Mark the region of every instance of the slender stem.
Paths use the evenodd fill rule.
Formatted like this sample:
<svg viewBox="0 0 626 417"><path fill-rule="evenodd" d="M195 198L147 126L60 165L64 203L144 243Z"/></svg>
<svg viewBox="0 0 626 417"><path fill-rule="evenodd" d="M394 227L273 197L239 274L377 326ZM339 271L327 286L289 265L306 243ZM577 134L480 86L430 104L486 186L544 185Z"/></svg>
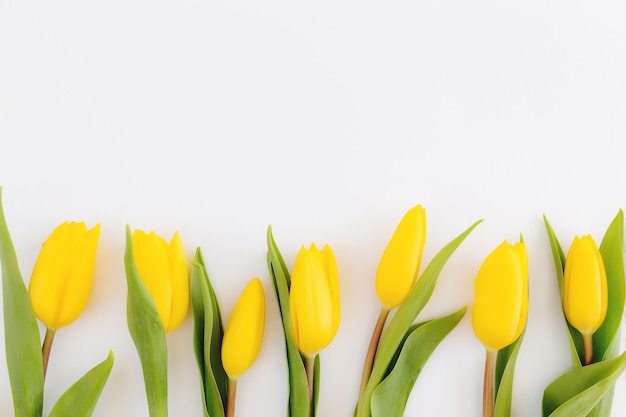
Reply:
<svg viewBox="0 0 626 417"><path fill-rule="evenodd" d="M314 416L314 409L313 390L314 372L315 356L306 356L305 362L305 366L307 378L310 407L311 416Z"/></svg>
<svg viewBox="0 0 626 417"><path fill-rule="evenodd" d="M47 328L42 347L43 371L44 381L46 375L49 358L54 338L56 331L55 329Z"/></svg>
<svg viewBox="0 0 626 417"><path fill-rule="evenodd" d="M383 307L379 315L377 322L373 331L363 368L359 396L359 400L362 397L370 377L378 346L384 325L389 314L390 310Z"/></svg>
<svg viewBox="0 0 626 417"><path fill-rule="evenodd" d="M484 378L483 403L483 417L493 417L494 409L494 374L495 362L497 351L493 351L487 350L486 354Z"/></svg>
<svg viewBox="0 0 626 417"><path fill-rule="evenodd" d="M236 393L237 379L229 379L228 386L228 392L226 412L226 417L234 417L235 413L235 403Z"/></svg>
<svg viewBox="0 0 626 417"><path fill-rule="evenodd" d="M591 333L587 334L583 334L584 354L584 365L588 365L592 363L593 361L593 335L594 334Z"/></svg>

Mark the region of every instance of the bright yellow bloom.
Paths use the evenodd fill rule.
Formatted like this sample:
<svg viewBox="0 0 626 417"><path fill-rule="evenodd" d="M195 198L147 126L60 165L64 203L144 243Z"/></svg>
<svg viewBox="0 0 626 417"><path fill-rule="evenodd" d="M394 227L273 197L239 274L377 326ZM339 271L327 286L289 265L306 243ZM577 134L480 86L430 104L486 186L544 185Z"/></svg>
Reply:
<svg viewBox="0 0 626 417"><path fill-rule="evenodd" d="M340 319L339 290L338 276L335 258L331 248L326 245L320 252L313 243L308 250L302 247L296 258L294 269L291 277L290 300L290 309L292 328L296 344L301 352L307 356L314 356L331 342L337 331Z"/></svg>
<svg viewBox="0 0 626 417"><path fill-rule="evenodd" d="M589 335L594 333L604 321L607 311L607 278L601 255L593 239L589 234L580 238L575 237L570 247L566 260L563 281L563 291L562 295L563 309L567 319L571 325L582 333Z"/></svg>
<svg viewBox="0 0 626 417"><path fill-rule="evenodd" d="M376 276L376 291L381 302L386 309L392 309L401 304L412 288L417 278L426 237L426 214L422 206L418 205L407 212L398 225L380 260Z"/></svg>
<svg viewBox="0 0 626 417"><path fill-rule="evenodd" d="M88 231L84 223L65 222L56 228L43 245L35 264L29 285L29 293L35 314L49 329L57 329L65 326L75 321L85 308L91 291L94 275L95 261L100 229L99 224Z"/></svg>
<svg viewBox="0 0 626 417"><path fill-rule="evenodd" d="M140 230L135 230L132 237L133 256L138 273L144 285L154 301L163 325L164 331L168 333L178 327L184 320L187 314L189 305L189 279L187 271L187 263L182 242L177 231L168 245L166 241L152 232L148 234Z"/></svg>
<svg viewBox="0 0 626 417"><path fill-rule="evenodd" d="M237 379L253 364L259 353L264 332L265 314L265 301L263 288L259 278L253 278L248 284L242 293L231 315L223 337L221 354L224 369L230 379Z"/></svg>
<svg viewBox="0 0 626 417"><path fill-rule="evenodd" d="M487 256L480 268L474 282L474 306L472 312L472 324L475 335L489 351L496 351L505 347L517 340L524 328L526 323L528 307L528 265L527 252L523 241L512 245L505 241Z"/></svg>

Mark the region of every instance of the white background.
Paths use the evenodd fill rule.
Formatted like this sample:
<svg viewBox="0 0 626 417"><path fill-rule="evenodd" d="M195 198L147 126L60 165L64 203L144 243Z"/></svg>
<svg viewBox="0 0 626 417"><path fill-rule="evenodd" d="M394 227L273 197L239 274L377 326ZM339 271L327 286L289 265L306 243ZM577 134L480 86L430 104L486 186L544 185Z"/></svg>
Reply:
<svg viewBox="0 0 626 417"><path fill-rule="evenodd" d="M60 222L71 220L102 224L93 294L82 317L57 333L46 383L46 414L66 387L113 350L116 362L94 416L148 416L140 365L125 322L124 225L170 235L179 230L190 258L200 245L226 319L248 280L260 276L267 295L267 331L257 363L239 380L237 416L284 416L287 388L282 332L266 263L265 233L269 223L290 267L301 244L329 243L336 253L341 280L342 322L335 340L322 354L321 417L350 416L355 403L363 356L379 309L373 279L380 254L404 211L421 202L428 211L428 236L423 266L443 245L480 217L486 219L451 258L421 319L434 318L472 303L472 281L483 258L504 239L515 241L522 232L528 245L530 265L530 308L526 337L517 363L512 416L539 416L543 387L571 366L549 246L541 217L546 212L566 249L575 234L592 233L598 241L619 208L626 205L626 5L620 1L451 1L244 0L113 1L0 1L0 174L5 210L26 282L41 244ZM469 313L434 353L412 391L406 416L480 416L484 350L472 334ZM169 335L170 416L201 416L199 383L191 346L192 324L190 315L183 326ZM13 415L6 365L0 360L0 416ZM626 415L626 379L618 383L613 415Z"/></svg>

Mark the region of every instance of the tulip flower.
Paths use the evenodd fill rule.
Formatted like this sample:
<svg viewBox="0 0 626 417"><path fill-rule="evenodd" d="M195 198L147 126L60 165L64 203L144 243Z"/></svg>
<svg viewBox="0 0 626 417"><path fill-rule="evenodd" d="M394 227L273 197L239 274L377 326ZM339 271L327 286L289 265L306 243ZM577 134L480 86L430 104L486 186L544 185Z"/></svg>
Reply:
<svg viewBox="0 0 626 417"><path fill-rule="evenodd" d="M309 386L309 397L312 401L312 391L314 359L333 339L338 329L340 318L339 291L338 276L334 254L327 244L320 252L313 243L309 249L302 247L297 256L291 278L291 285L289 297L292 329L296 345L305 357L305 362Z"/></svg>
<svg viewBox="0 0 626 417"><path fill-rule="evenodd" d="M29 293L34 312L39 319L46 325L47 329L43 347L44 375L46 370L51 347L56 330L75 321L85 308L91 291L94 274L96 252L100 230L99 224L87 231L85 223L65 222L56 228L43 245L35 264L29 285Z"/></svg>
<svg viewBox="0 0 626 417"><path fill-rule="evenodd" d="M485 347L487 351L484 388L483 416L492 416L494 403L494 368L497 351L515 342L520 336L526 324L528 305L528 265L526 248L523 242L512 245L505 241L487 256L480 268L474 282L474 306L472 312L472 324L475 335Z"/></svg>
<svg viewBox="0 0 626 417"><path fill-rule="evenodd" d="M360 392L361 396L364 391L369 378L384 325L391 309L400 305L407 296L417 280L426 236L426 214L422 206L418 205L409 210L401 220L384 251L378 266L376 277L376 290L378 297L383 305L373 332L363 368Z"/></svg>
<svg viewBox="0 0 626 417"><path fill-rule="evenodd" d="M187 270L187 263L182 242L177 231L168 245L166 241L152 232L148 234L140 230L134 230L132 237L132 246L135 264L140 278L154 302L158 311L165 333L169 333L180 325L187 315L189 304L189 280Z"/></svg>
<svg viewBox="0 0 626 417"><path fill-rule="evenodd" d="M569 323L583 335L585 355L585 364L591 363L593 359L593 349L592 336L604 321L607 311L607 279L603 260L596 244L590 234L582 237L576 236L571 245L566 259L563 279L562 300L564 313Z"/></svg>
<svg viewBox="0 0 626 417"><path fill-rule="evenodd" d="M229 378L227 417L234 416L236 385L238 378L253 364L257 357L260 349L264 331L265 315L265 301L263 289L260 279L256 278L249 282L239 299L231 315L224 333L221 350L223 367Z"/></svg>

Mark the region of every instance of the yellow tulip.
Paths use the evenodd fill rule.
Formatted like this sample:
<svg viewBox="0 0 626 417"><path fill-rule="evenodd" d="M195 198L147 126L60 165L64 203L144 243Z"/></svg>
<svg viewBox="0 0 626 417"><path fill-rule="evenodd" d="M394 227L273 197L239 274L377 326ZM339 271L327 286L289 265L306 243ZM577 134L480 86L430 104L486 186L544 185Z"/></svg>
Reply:
<svg viewBox="0 0 626 417"><path fill-rule="evenodd" d="M564 312L569 323L584 335L589 335L594 333L604 321L607 311L607 280L604 265L599 250L591 236L587 235L580 238L576 235L570 247L565 264L562 299Z"/></svg>
<svg viewBox="0 0 626 417"><path fill-rule="evenodd" d="M301 352L308 357L314 356L331 342L337 331L339 325L340 315L338 275L334 254L327 244L320 252L313 244L310 249L301 248L297 256L291 278L290 299L290 308L292 328L296 344Z"/></svg>
<svg viewBox="0 0 626 417"><path fill-rule="evenodd" d="M84 223L65 222L56 228L43 245L35 264L29 285L29 293L35 314L49 329L54 330L65 326L75 321L85 308L91 291L94 273L96 253L100 230L99 224L88 231Z"/></svg>
<svg viewBox="0 0 626 417"><path fill-rule="evenodd" d="M526 248L523 242L512 245L505 241L487 256L480 268L474 282L474 304L472 312L472 325L475 334L488 351L494 352L503 348L517 340L525 327L528 307L528 264Z"/></svg>
<svg viewBox="0 0 626 417"><path fill-rule="evenodd" d="M422 206L418 205L407 212L400 222L382 255L376 274L376 290L379 298L384 307L389 310L401 304L412 288L417 278L426 236L426 214Z"/></svg>
<svg viewBox="0 0 626 417"><path fill-rule="evenodd" d="M237 379L253 364L259 353L264 332L265 314L265 301L263 288L259 277L250 281L242 293L230 317L223 337L221 354L224 370L230 379Z"/></svg>
<svg viewBox="0 0 626 417"><path fill-rule="evenodd" d="M152 232L148 234L140 230L135 230L132 237L132 246L134 259L138 273L144 285L154 301L166 334L178 327L184 320L187 314L189 305L189 279L187 271L187 263L182 242L177 231L168 245L166 241Z"/></svg>

